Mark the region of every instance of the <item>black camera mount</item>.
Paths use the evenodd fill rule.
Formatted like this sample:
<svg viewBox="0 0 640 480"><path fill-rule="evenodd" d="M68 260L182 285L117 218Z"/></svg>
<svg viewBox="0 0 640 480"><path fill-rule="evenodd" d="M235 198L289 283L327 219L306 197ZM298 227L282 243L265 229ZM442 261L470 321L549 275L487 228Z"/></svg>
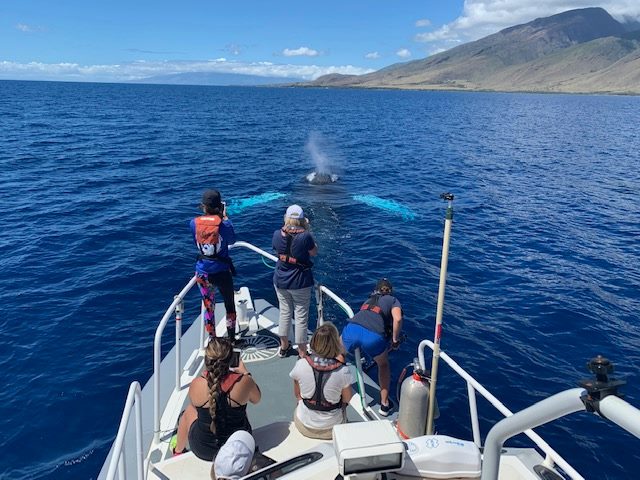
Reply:
<svg viewBox="0 0 640 480"><path fill-rule="evenodd" d="M599 405L600 401L610 395L614 395L620 398L624 397L617 389L628 382L620 380L608 376L614 371L614 365L605 357L599 355L587 362L587 369L595 375L595 379L586 379L582 380L577 384L587 390L587 396L582 399L588 412L595 412L602 417L606 418L600 410Z"/></svg>

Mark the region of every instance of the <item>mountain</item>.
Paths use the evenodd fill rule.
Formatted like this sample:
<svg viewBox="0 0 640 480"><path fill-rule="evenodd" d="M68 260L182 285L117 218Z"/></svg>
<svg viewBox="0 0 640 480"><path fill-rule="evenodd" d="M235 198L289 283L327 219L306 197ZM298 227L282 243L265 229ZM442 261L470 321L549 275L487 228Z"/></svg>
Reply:
<svg viewBox="0 0 640 480"><path fill-rule="evenodd" d="M380 88L554 92L640 94L640 31L630 31L630 26L619 23L602 8L586 8L565 12L506 29L478 40L423 59L393 65L369 74L358 76L346 76L338 75L324 76L303 85L322 86Z"/></svg>
<svg viewBox="0 0 640 480"><path fill-rule="evenodd" d="M266 77L254 75L208 72L191 72L189 73L184 73L154 76L138 80L134 83L157 84L191 85L226 86L247 86L272 85L295 82L302 80L297 78L277 77Z"/></svg>

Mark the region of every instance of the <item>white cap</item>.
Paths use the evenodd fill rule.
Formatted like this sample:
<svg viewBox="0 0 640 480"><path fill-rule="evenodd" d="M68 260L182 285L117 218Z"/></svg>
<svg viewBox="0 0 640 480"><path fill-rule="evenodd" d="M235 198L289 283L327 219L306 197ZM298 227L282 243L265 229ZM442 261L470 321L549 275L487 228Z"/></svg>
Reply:
<svg viewBox="0 0 640 480"><path fill-rule="evenodd" d="M295 204L288 207L286 213L285 217L288 219L304 219L304 213L302 208L298 205Z"/></svg>
<svg viewBox="0 0 640 480"><path fill-rule="evenodd" d="M246 475L251 465L255 449L255 441L251 434L246 431L240 430L232 434L218 452L214 461L214 473L218 479L238 480Z"/></svg>

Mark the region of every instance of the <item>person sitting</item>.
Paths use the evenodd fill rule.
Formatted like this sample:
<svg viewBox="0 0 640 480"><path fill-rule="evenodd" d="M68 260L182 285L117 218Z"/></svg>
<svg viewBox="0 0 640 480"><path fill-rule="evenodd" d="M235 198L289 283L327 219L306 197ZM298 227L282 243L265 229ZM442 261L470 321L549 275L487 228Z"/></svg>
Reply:
<svg viewBox="0 0 640 480"><path fill-rule="evenodd" d="M400 342L400 334L402 326L402 309L399 301L393 294L393 288L391 283L387 278L382 278L377 282L374 290L368 299L344 328L342 334L342 340L347 351L353 353L357 347L374 359L378 367L378 377L380 389L380 415L387 417L395 407L389 397L390 379L390 367L388 359L389 343L391 339L391 349L398 349Z"/></svg>
<svg viewBox="0 0 640 480"><path fill-rule="evenodd" d="M237 480L245 476L249 472L256 447L254 439L250 433L246 431L240 430L233 433L220 449L217 454L211 468L211 480Z"/></svg>
<svg viewBox="0 0 640 480"><path fill-rule="evenodd" d="M241 360L237 368L230 369L233 353L232 340L226 337L215 337L210 339L205 351L205 371L202 376L195 378L191 383L188 394L190 402L179 421L176 445L173 450L174 454L184 453L188 439L189 447L198 458L209 461L213 460L215 454L233 433L239 430L252 431L246 412L248 402L255 404L261 400L261 391Z"/></svg>
<svg viewBox="0 0 640 480"><path fill-rule="evenodd" d="M346 422L346 407L353 394L352 388L353 378L348 367L344 363L343 349L337 328L330 322L326 322L314 332L310 344L311 354L298 360L289 375L294 380L294 394L298 400L298 404L294 413L294 422L298 430L307 437L321 439L332 439L332 426Z"/></svg>

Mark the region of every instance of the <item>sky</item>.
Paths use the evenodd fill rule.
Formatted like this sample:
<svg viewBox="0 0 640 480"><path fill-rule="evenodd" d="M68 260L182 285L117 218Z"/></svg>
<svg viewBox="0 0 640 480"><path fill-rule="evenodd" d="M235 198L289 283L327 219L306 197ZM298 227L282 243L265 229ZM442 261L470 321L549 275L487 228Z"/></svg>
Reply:
<svg viewBox="0 0 640 480"><path fill-rule="evenodd" d="M363 74L396 63L420 59L512 26L571 9L598 6L604 8L618 20L640 20L640 0L439 0L325 0L318 2L283 0L182 0L178 1L152 0L0 0L0 79L84 81L136 81L152 76L191 72L210 72L298 78L309 80L328 73Z"/></svg>

